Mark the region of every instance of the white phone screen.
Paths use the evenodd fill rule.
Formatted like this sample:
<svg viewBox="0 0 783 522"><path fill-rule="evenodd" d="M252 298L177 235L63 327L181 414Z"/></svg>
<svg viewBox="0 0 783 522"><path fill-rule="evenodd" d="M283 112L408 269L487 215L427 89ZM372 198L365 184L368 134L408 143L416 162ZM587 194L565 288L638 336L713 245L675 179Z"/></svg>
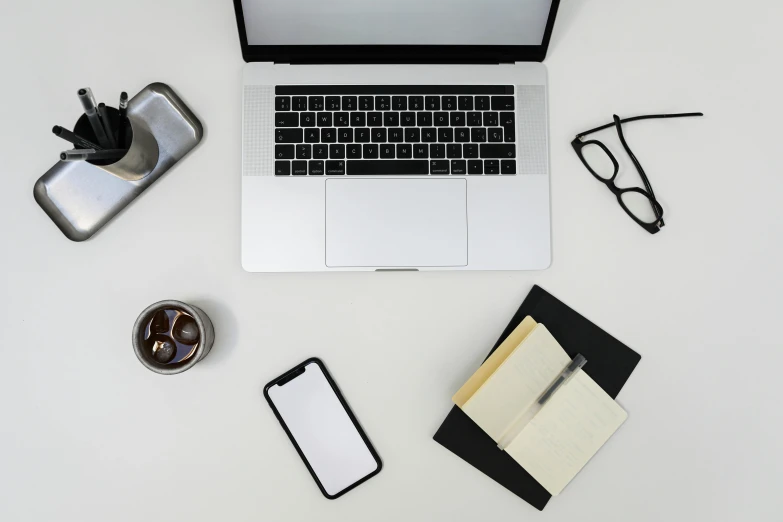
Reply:
<svg viewBox="0 0 783 522"><path fill-rule="evenodd" d="M310 361L304 367L304 372L289 380L282 378L267 388L268 397L284 425L328 497L335 497L351 486L379 470L381 465L351 418L318 362Z"/></svg>

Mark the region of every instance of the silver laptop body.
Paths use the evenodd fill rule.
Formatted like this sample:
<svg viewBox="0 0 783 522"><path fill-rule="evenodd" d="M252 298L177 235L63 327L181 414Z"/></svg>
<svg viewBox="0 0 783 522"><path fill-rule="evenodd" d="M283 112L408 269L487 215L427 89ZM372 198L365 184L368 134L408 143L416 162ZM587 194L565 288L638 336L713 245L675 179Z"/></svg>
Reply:
<svg viewBox="0 0 783 522"><path fill-rule="evenodd" d="M408 17L390 21L380 37L366 31L371 19L379 20L374 1L331 0L336 13L363 5L371 8L333 31L315 30L291 36L283 30L290 24L314 27L336 20L305 10L282 15L290 4L279 0L235 0L245 60L242 106L242 266L249 272L356 270L541 270L551 263L549 158L546 67L537 61L544 57L558 2L531 0L542 12L525 24L546 23L532 42L515 40L512 26L505 35L483 30L464 46L448 34L429 34L430 24L408 29L415 45L397 45L399 27ZM445 0L400 1L399 9L410 15L428 3L437 13ZM469 27L477 15L468 3L450 0L444 4L464 10L456 24ZM519 2L493 0L479 3L484 9L518 9ZM508 55L531 57L530 61L501 62ZM483 63L432 63L458 61L463 54ZM393 64L404 60L425 63ZM510 38L515 45L502 45Z"/></svg>

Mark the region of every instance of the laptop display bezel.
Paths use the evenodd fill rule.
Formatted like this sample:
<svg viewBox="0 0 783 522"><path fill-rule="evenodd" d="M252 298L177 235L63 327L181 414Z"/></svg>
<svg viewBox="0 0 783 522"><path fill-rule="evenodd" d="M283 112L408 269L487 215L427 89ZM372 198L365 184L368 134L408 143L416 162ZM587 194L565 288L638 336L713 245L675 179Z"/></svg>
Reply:
<svg viewBox="0 0 783 522"><path fill-rule="evenodd" d="M234 4L243 58L246 62L305 63L315 64L344 63L392 64L397 63L489 63L538 62L543 61L546 56L560 0L553 0L541 45L464 45L313 45L249 45L244 20L242 0L234 0Z"/></svg>

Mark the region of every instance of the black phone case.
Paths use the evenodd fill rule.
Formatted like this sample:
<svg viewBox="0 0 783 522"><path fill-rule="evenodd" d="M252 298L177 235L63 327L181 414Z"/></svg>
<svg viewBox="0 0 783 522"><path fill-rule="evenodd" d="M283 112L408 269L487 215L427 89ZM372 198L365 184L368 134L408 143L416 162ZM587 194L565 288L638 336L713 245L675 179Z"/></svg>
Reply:
<svg viewBox="0 0 783 522"><path fill-rule="evenodd" d="M383 465L381 459L348 405L325 365L319 358L313 357L305 361L266 384L263 391L264 396L276 417L322 493L327 498L331 500L338 498L378 474L381 470ZM268 392L270 387L277 384L285 384L303 373L305 366L315 363L320 367L328 382L377 464L377 468L371 473L334 495L328 494L301 449L270 397Z"/></svg>

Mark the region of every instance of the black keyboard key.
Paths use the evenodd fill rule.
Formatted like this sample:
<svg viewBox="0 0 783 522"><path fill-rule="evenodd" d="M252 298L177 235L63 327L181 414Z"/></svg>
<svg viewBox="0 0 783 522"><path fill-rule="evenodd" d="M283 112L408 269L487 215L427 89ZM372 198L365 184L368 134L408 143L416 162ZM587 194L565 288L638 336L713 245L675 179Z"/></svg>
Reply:
<svg viewBox="0 0 783 522"><path fill-rule="evenodd" d="M326 96L326 110L333 111L340 111L340 96Z"/></svg>
<svg viewBox="0 0 783 522"><path fill-rule="evenodd" d="M391 109L391 100L390 96L376 96L376 110L381 111L387 111Z"/></svg>
<svg viewBox="0 0 783 522"><path fill-rule="evenodd" d="M420 141L420 128L405 128L405 141L409 143L416 143Z"/></svg>
<svg viewBox="0 0 783 522"><path fill-rule="evenodd" d="M337 140L337 130L334 128L325 128L321 130L321 143L335 143Z"/></svg>
<svg viewBox="0 0 783 522"><path fill-rule="evenodd" d="M379 127L383 126L383 120L382 113L378 112L368 112L367 115L368 126L373 127Z"/></svg>
<svg viewBox="0 0 783 522"><path fill-rule="evenodd" d="M300 127L314 127L316 123L315 116L315 112L304 112L300 114Z"/></svg>
<svg viewBox="0 0 783 522"><path fill-rule="evenodd" d="M492 128L488 129L488 142L503 142L503 128Z"/></svg>
<svg viewBox="0 0 783 522"><path fill-rule="evenodd" d="M354 112L350 114L350 120L351 126L356 127L362 127L366 126L366 116L364 112Z"/></svg>
<svg viewBox="0 0 783 522"><path fill-rule="evenodd" d="M477 111L485 111L490 109L490 96L475 96L475 107Z"/></svg>
<svg viewBox="0 0 783 522"><path fill-rule="evenodd" d="M275 99L275 111L291 111L291 98L288 96L277 96Z"/></svg>
<svg viewBox="0 0 783 522"><path fill-rule="evenodd" d="M374 110L374 96L360 96L358 100L358 104L359 110L364 111L370 111Z"/></svg>
<svg viewBox="0 0 783 522"><path fill-rule="evenodd" d="M515 145L511 144L480 144L480 157L486 159L492 159L497 158L502 159L515 158L516 154Z"/></svg>
<svg viewBox="0 0 783 522"><path fill-rule="evenodd" d="M329 146L329 155L330 159L345 159L345 152L346 146L343 144L334 144Z"/></svg>
<svg viewBox="0 0 783 522"><path fill-rule="evenodd" d="M356 128L355 131L355 142L360 143L370 143L370 129L366 128Z"/></svg>
<svg viewBox="0 0 783 522"><path fill-rule="evenodd" d="M483 161L479 160L468 160L468 174L483 174Z"/></svg>
<svg viewBox="0 0 783 522"><path fill-rule="evenodd" d="M486 134L486 128L472 128L471 131L471 141L474 142L479 142L479 143L487 141Z"/></svg>
<svg viewBox="0 0 783 522"><path fill-rule="evenodd" d="M445 158L445 144L430 144L430 158Z"/></svg>
<svg viewBox="0 0 783 522"><path fill-rule="evenodd" d="M350 143L354 141L354 129L350 128L340 128L338 131L338 143Z"/></svg>
<svg viewBox="0 0 783 522"><path fill-rule="evenodd" d="M451 126L456 127L460 127L465 125L466 118L466 114L463 112L452 112L450 115L450 122Z"/></svg>
<svg viewBox="0 0 783 522"><path fill-rule="evenodd" d="M496 111L509 111L514 110L514 96L493 96L491 99L491 110Z"/></svg>
<svg viewBox="0 0 783 522"><path fill-rule="evenodd" d="M324 175L324 160L311 160L309 163L309 175Z"/></svg>
<svg viewBox="0 0 783 522"><path fill-rule="evenodd" d="M417 115L417 126L422 127L428 127L433 125L433 112L418 112Z"/></svg>
<svg viewBox="0 0 783 522"><path fill-rule="evenodd" d="M515 120L515 112L501 112L500 115L500 124L503 128L504 134L504 141L507 143L513 143L515 140L516 131Z"/></svg>
<svg viewBox="0 0 783 522"><path fill-rule="evenodd" d="M413 158L429 158L429 149L428 145L424 144L418 144L413 146Z"/></svg>
<svg viewBox="0 0 783 522"><path fill-rule="evenodd" d="M374 143L385 143L387 140L387 129L383 128L374 128L371 132L371 141Z"/></svg>
<svg viewBox="0 0 783 522"><path fill-rule="evenodd" d="M347 111L353 111L357 110L357 96L342 96L342 110Z"/></svg>
<svg viewBox="0 0 783 522"><path fill-rule="evenodd" d="M447 112L435 112L434 115L434 122L435 126L449 126L449 116Z"/></svg>
<svg viewBox="0 0 783 522"><path fill-rule="evenodd" d="M435 175L447 175L450 171L449 164L449 160L430 160L430 174Z"/></svg>
<svg viewBox="0 0 783 522"><path fill-rule="evenodd" d="M302 143L304 140L304 133L303 129L299 128L294 128L290 129L276 129L276 137L275 139L276 143Z"/></svg>
<svg viewBox="0 0 783 522"><path fill-rule="evenodd" d="M313 159L326 159L329 157L328 152L328 145L324 144L317 144L313 146Z"/></svg>
<svg viewBox="0 0 783 522"><path fill-rule="evenodd" d="M290 175L291 163L290 161L283 160L281 161L275 161L275 175L278 176L286 175Z"/></svg>
<svg viewBox="0 0 783 522"><path fill-rule="evenodd" d="M484 167L485 174L489 174L494 175L500 173L500 169L499 160L494 159L492 160L486 160Z"/></svg>
<svg viewBox="0 0 783 522"><path fill-rule="evenodd" d="M407 96L392 96L392 109L396 111L404 111L408 110L407 101Z"/></svg>
<svg viewBox="0 0 783 522"><path fill-rule="evenodd" d="M405 127L412 127L416 126L416 113L412 112L402 112L400 116L401 125Z"/></svg>
<svg viewBox="0 0 783 522"><path fill-rule="evenodd" d="M431 111L436 111L440 110L440 96L425 96L425 106L426 110Z"/></svg>
<svg viewBox="0 0 783 522"><path fill-rule="evenodd" d="M295 145L275 145L275 158L280 160L285 159L293 159L295 156Z"/></svg>
<svg viewBox="0 0 783 522"><path fill-rule="evenodd" d="M516 160L501 160L501 174L507 175L510 174L516 174Z"/></svg>
<svg viewBox="0 0 783 522"><path fill-rule="evenodd" d="M457 110L457 100L456 96L442 96L442 106L443 110L452 111Z"/></svg>
<svg viewBox="0 0 783 522"><path fill-rule="evenodd" d="M454 133L452 128L438 128L438 141L443 143L454 142Z"/></svg>
<svg viewBox="0 0 783 522"><path fill-rule="evenodd" d="M317 115L317 127L332 127L332 113L328 112L322 112Z"/></svg>
<svg viewBox="0 0 783 522"><path fill-rule="evenodd" d="M362 146L358 144L346 145L346 157L349 159L362 159Z"/></svg>
<svg viewBox="0 0 783 522"><path fill-rule="evenodd" d="M380 160L376 161L360 160L347 160L347 175L427 175L429 172L428 160L402 160L388 161Z"/></svg>
<svg viewBox="0 0 783 522"><path fill-rule="evenodd" d="M458 109L461 111L472 111L474 106L473 105L473 96L458 96Z"/></svg>
<svg viewBox="0 0 783 522"><path fill-rule="evenodd" d="M483 125L482 116L482 112L469 112L467 115L467 121L469 126L474 127L479 127Z"/></svg>
<svg viewBox="0 0 783 522"><path fill-rule="evenodd" d="M397 157L402 159L405 158L412 158L412 144L397 144Z"/></svg>
<svg viewBox="0 0 783 522"><path fill-rule="evenodd" d="M292 175L308 175L308 161L292 161Z"/></svg>
<svg viewBox="0 0 783 522"><path fill-rule="evenodd" d="M311 145L308 144L304 145L296 145L296 159L310 159L312 154Z"/></svg>
<svg viewBox="0 0 783 522"><path fill-rule="evenodd" d="M314 128L306 128L305 131L305 143L320 143L320 129Z"/></svg>
<svg viewBox="0 0 783 522"><path fill-rule="evenodd" d="M391 144L380 145L380 158L385 159L395 159L395 145Z"/></svg>
<svg viewBox="0 0 783 522"><path fill-rule="evenodd" d="M462 158L462 144L447 144L447 158L453 159L457 159Z"/></svg>
<svg viewBox="0 0 783 522"><path fill-rule="evenodd" d="M498 112L483 112L483 125L487 127L494 127L498 126Z"/></svg>
<svg viewBox="0 0 783 522"><path fill-rule="evenodd" d="M467 168L465 160L451 160L451 174L456 175L458 174L461 175L467 174Z"/></svg>
<svg viewBox="0 0 783 522"><path fill-rule="evenodd" d="M376 144L364 144L363 147L363 157L367 159L377 159L379 154L379 146Z"/></svg>
<svg viewBox="0 0 783 522"><path fill-rule="evenodd" d="M307 97L303 96L293 96L293 104L292 106L294 111L302 112L303 111L307 111Z"/></svg>
<svg viewBox="0 0 783 522"><path fill-rule="evenodd" d="M324 105L325 101L323 96L310 96L309 99L309 104L308 106L310 111L324 111Z"/></svg>
<svg viewBox="0 0 783 522"><path fill-rule="evenodd" d="M388 130L388 141L394 143L402 143L404 140L404 133L402 128L393 128Z"/></svg>
<svg viewBox="0 0 783 522"><path fill-rule="evenodd" d="M436 129L432 128L423 128L422 131L422 138L421 138L423 142L432 143L437 141L437 134Z"/></svg>
<svg viewBox="0 0 783 522"><path fill-rule="evenodd" d="M455 141L460 143L469 142L470 140L470 129L466 128L457 128L454 130L455 136Z"/></svg>
<svg viewBox="0 0 783 522"><path fill-rule="evenodd" d="M282 112L280 113L276 113L275 118L275 123L277 127L299 127L299 114L294 112Z"/></svg>
<svg viewBox="0 0 783 522"><path fill-rule="evenodd" d="M409 96L409 109L413 111L419 111L424 110L424 96Z"/></svg>
<svg viewBox="0 0 783 522"><path fill-rule="evenodd" d="M326 175L345 175L346 169L346 162L341 160L339 161L326 161Z"/></svg>
<svg viewBox="0 0 783 522"><path fill-rule="evenodd" d="M384 126L389 127L396 127L400 126L400 122L399 113L395 112L384 112Z"/></svg>
<svg viewBox="0 0 783 522"><path fill-rule="evenodd" d="M350 125L350 120L349 113L345 112L338 112L334 114L334 125L337 127L346 127ZM365 113L361 113L362 115Z"/></svg>
<svg viewBox="0 0 783 522"><path fill-rule="evenodd" d="M478 158L479 152L479 148L477 144L464 144L463 147L463 156L466 158Z"/></svg>

